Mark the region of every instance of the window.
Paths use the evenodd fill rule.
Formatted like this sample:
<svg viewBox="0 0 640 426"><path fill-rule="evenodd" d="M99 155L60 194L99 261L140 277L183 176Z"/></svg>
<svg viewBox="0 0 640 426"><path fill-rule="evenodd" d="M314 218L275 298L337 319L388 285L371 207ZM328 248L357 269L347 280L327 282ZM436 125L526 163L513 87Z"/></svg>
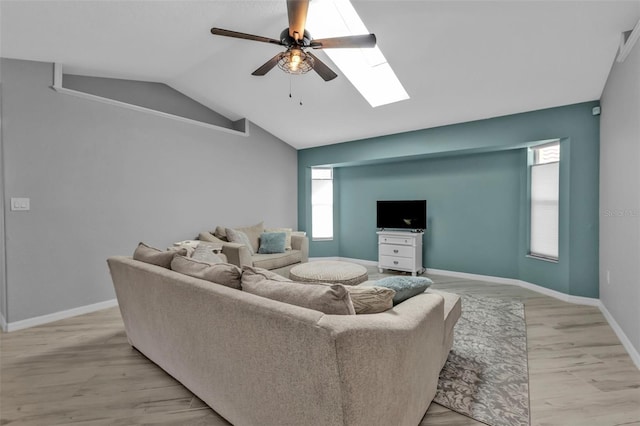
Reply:
<svg viewBox="0 0 640 426"><path fill-rule="evenodd" d="M312 168L311 173L311 183L312 223L312 240L329 240L333 239L333 170L330 168Z"/></svg>
<svg viewBox="0 0 640 426"><path fill-rule="evenodd" d="M559 251L558 237L559 233L559 171L560 149L559 141L531 148L533 152L533 163L531 167L530 232L530 256L553 260L557 260Z"/></svg>

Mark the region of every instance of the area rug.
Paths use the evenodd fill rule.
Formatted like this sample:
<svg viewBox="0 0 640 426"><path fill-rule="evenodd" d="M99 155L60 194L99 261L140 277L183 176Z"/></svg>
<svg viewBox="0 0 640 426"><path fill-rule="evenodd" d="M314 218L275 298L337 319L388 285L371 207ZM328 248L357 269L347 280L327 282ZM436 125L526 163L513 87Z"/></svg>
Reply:
<svg viewBox="0 0 640 426"><path fill-rule="evenodd" d="M530 426L526 330L523 303L466 295L462 295L462 315L455 327L453 348L440 375L437 392L434 402L473 419L491 426Z"/></svg>

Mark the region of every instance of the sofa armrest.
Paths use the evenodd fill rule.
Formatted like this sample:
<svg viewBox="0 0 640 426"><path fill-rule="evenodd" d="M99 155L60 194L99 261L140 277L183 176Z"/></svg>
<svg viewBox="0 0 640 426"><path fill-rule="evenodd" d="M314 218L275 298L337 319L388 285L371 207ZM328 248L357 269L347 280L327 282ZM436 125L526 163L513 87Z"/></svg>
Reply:
<svg viewBox="0 0 640 426"><path fill-rule="evenodd" d="M415 425L419 423L435 394L441 365L444 325L444 301L441 295L424 293L413 297L382 313L347 316L325 315L317 324L331 331L335 339L337 360L342 390L345 424L378 424ZM401 404L388 404L399 395L405 396ZM361 407L372 407L364 412Z"/></svg>
<svg viewBox="0 0 640 426"><path fill-rule="evenodd" d="M292 235L291 238L291 243L292 249L301 251L302 255L301 263L305 263L308 262L309 246L309 242L308 237L304 236Z"/></svg>
<svg viewBox="0 0 640 426"><path fill-rule="evenodd" d="M230 263L240 267L244 265L253 266L252 258L248 248L244 245L235 243L223 242L222 252L227 258L228 263Z"/></svg>

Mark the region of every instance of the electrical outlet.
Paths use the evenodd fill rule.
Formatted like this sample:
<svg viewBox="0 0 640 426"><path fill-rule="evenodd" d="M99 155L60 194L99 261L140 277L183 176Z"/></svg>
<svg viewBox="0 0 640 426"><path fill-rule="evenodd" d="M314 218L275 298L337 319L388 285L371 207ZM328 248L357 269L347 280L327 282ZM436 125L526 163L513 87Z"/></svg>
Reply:
<svg viewBox="0 0 640 426"><path fill-rule="evenodd" d="M30 198L11 198L11 210L14 211L29 211L30 209Z"/></svg>

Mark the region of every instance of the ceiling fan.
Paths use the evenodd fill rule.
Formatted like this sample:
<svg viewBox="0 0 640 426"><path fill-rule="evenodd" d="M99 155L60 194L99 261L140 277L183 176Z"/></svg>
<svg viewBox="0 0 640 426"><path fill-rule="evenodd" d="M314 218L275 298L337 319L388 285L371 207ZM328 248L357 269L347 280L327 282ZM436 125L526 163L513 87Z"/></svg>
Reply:
<svg viewBox="0 0 640 426"><path fill-rule="evenodd" d="M277 54L253 72L252 75L263 76L277 65L284 71L291 74L304 74L312 69L327 82L337 77L336 73L308 50L311 49L358 48L373 48L376 44L376 38L374 34L369 34L318 39L313 39L305 27L308 12L309 0L287 0L287 8L289 23L289 27L283 30L279 40L260 36L217 28L211 28L211 34L269 43L286 47L286 51Z"/></svg>

